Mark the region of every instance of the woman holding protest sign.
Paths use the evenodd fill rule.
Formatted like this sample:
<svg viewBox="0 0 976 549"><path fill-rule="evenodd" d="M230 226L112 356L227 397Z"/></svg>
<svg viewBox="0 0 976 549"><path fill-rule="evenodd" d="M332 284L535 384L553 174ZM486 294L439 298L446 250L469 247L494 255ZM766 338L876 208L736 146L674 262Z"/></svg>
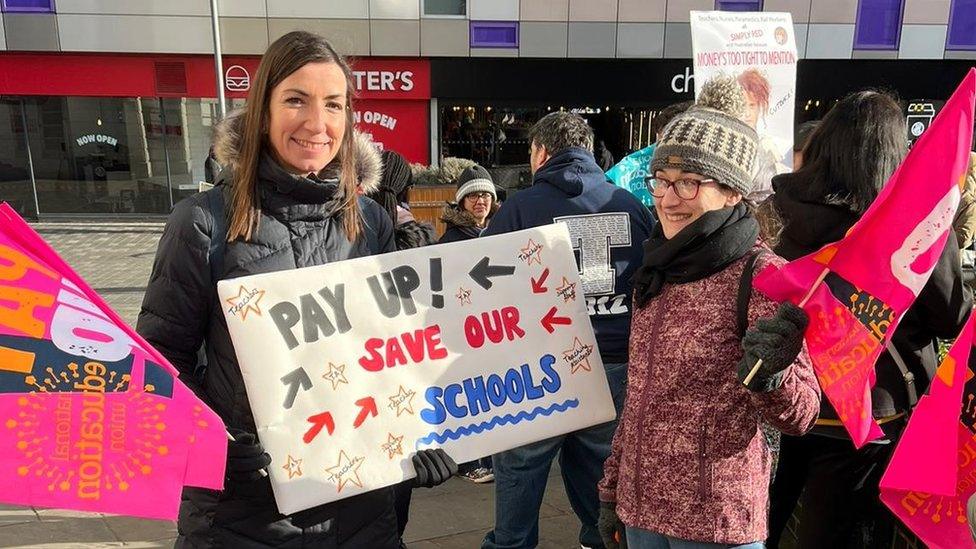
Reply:
<svg viewBox="0 0 976 549"><path fill-rule="evenodd" d="M879 500L879 482L916 399L926 391L938 365L936 338L953 338L959 333L971 309L971 300L964 288L955 234L950 230L948 241L925 287L905 314L875 366L876 381L871 393L873 416L887 436L856 450L831 404L824 398L815 428L806 437L783 436L779 467L771 495L769 548L780 547L780 539L802 493L802 506L797 533L799 548L840 547L890 547L896 519ZM796 172L775 177L772 201L784 224L776 251L789 260L805 256L843 238L852 225L862 216L907 154L905 119L897 100L883 93L863 90L849 95L836 104L812 133L803 152L803 164ZM848 292L852 303L870 297L853 287L842 288L828 278L827 283L835 293ZM867 315L864 321L876 322Z"/></svg>
<svg viewBox="0 0 976 549"><path fill-rule="evenodd" d="M783 264L762 242L758 223L743 199L753 188L752 173L759 143L755 131L739 119L745 104L741 89L731 77L720 77L704 84L698 103L672 121L664 130L650 165L654 177L648 180L660 222L645 245L644 263L635 278L635 309L631 328L628 396L600 487L601 510L599 526L606 546L612 548L625 538L629 549L681 547L761 547L766 535L770 451L760 426L766 422L787 433L802 434L812 426L819 406L819 388L803 345L806 312L789 303L778 305L751 288L752 274L770 264ZM758 359L763 360L759 373L745 386L743 382Z"/></svg>
<svg viewBox="0 0 976 549"><path fill-rule="evenodd" d="M215 139L215 150L223 170L214 189L183 200L174 208L160 241L138 322L138 331L173 363L184 382L221 416L231 435L224 492L188 488L180 509L178 547L361 547L394 548L399 547L391 488L377 490L288 516L279 515L265 468L283 466L272 462L258 440L242 377L215 288L217 280L324 264L393 250L392 221L376 203L357 196L356 147L353 136L352 73L346 61L324 38L305 32L292 32L271 43L261 62L244 110L220 122ZM457 467L441 450L413 456L419 482L430 486L448 479ZM207 363L201 366L196 355L203 343Z"/></svg>

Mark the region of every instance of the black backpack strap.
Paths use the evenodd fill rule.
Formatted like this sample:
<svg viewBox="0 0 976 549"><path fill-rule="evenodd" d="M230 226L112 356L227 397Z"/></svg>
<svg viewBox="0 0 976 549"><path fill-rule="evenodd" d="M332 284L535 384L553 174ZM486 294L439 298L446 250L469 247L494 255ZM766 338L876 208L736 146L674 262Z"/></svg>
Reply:
<svg viewBox="0 0 976 549"><path fill-rule="evenodd" d="M746 262L740 281L737 294L737 333L740 340L743 338L748 327L748 315L751 298L752 288L755 266L759 257L763 252L759 251L749 255Z"/></svg>
<svg viewBox="0 0 976 549"><path fill-rule="evenodd" d="M909 410L913 409L918 401L918 396L916 387L914 381L914 376L908 368L902 357L890 340L886 342L885 347L895 363L901 374L905 383Z"/></svg>
<svg viewBox="0 0 976 549"><path fill-rule="evenodd" d="M222 188L217 187L207 192L208 205L213 219L213 226L208 254L211 278L211 282L215 287L218 280L223 274L223 262L227 231Z"/></svg>
<svg viewBox="0 0 976 549"><path fill-rule="evenodd" d="M359 203L367 247L371 255L378 255L381 253L377 230L375 226L378 226L379 221L375 216L370 214L370 208L368 208L364 199L360 196ZM386 215L384 210L383 214Z"/></svg>

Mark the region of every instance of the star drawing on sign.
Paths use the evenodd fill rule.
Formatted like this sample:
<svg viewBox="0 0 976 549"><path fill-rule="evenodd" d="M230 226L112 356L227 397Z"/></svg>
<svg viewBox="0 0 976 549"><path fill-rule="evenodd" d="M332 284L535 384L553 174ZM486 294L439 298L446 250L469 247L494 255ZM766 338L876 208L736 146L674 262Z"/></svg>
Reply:
<svg viewBox="0 0 976 549"><path fill-rule="evenodd" d="M348 380L344 374L345 364L335 365L329 361L329 368L327 372L320 377L331 382L333 390L336 390L339 384L342 383L348 384Z"/></svg>
<svg viewBox="0 0 976 549"><path fill-rule="evenodd" d="M576 282L570 282L566 277L562 277L562 285L556 288L557 295L563 297L564 302L575 301L576 297Z"/></svg>
<svg viewBox="0 0 976 549"><path fill-rule="evenodd" d="M471 290L460 287L455 297L459 300L459 304L462 306L466 304L470 305L472 303L471 298Z"/></svg>
<svg viewBox="0 0 976 549"><path fill-rule="evenodd" d="M241 285L237 296L229 298L225 300L231 307L228 312L236 316L240 312L242 321L246 320L247 313L252 310L256 315L261 316L262 312L259 306L259 302L263 297L266 291L257 289L249 290Z"/></svg>
<svg viewBox="0 0 976 549"><path fill-rule="evenodd" d="M390 401L389 408L391 409L395 409L398 418L403 413L414 414L412 403L413 398L416 396L416 392L406 390L401 384L398 394L388 397Z"/></svg>
<svg viewBox="0 0 976 549"><path fill-rule="evenodd" d="M519 258L525 260L527 265L532 265L533 261L541 266L541 252L544 247L540 244L535 243L533 239L529 239L526 247L520 249Z"/></svg>
<svg viewBox="0 0 976 549"><path fill-rule="evenodd" d="M364 487L358 474L358 470L366 459L361 456L357 456L350 460L344 450L340 450L338 462L334 467L327 467L326 470L329 474L331 480L337 483L337 493L341 493L346 484L351 483L360 488Z"/></svg>
<svg viewBox="0 0 976 549"><path fill-rule="evenodd" d="M394 456L399 455L403 456L402 443L404 436L395 436L391 433L388 433L388 438L387 442L381 445L381 449L387 453L390 460L394 459Z"/></svg>
<svg viewBox="0 0 976 549"><path fill-rule="evenodd" d="M588 358L593 350L593 346L583 344L578 337L574 337L574 342L572 348L563 352L564 359L571 367L571 374L575 374L578 370L582 369L588 372L592 370Z"/></svg>
<svg viewBox="0 0 976 549"><path fill-rule="evenodd" d="M281 467L287 471L289 480L295 477L301 477L302 473L301 464L303 460L294 458L289 454L287 457L287 463Z"/></svg>

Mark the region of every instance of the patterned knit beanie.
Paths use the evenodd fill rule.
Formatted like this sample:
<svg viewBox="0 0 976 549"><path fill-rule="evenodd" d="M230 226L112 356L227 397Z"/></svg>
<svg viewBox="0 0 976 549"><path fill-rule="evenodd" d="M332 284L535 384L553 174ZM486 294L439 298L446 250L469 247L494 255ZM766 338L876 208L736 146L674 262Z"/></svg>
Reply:
<svg viewBox="0 0 976 549"><path fill-rule="evenodd" d="M759 143L757 133L740 119L745 107L744 95L736 80L730 76L718 76L704 84L695 105L684 113L679 115L664 128L662 137L658 142L650 166L652 174L658 170L673 168L710 177L745 196L751 193L754 184L752 175Z"/></svg>
<svg viewBox="0 0 976 549"><path fill-rule="evenodd" d="M476 164L465 169L460 175L458 179L456 195L456 202L460 203L466 195L476 192L486 192L490 193L495 201L497 201L497 194L490 174L486 169Z"/></svg>

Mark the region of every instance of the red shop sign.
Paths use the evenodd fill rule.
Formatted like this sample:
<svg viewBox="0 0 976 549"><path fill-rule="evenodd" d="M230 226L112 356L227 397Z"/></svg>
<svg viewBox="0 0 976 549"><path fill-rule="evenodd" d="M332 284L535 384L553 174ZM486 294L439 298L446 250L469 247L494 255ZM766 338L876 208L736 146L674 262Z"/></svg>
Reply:
<svg viewBox="0 0 976 549"><path fill-rule="evenodd" d="M378 148L394 150L404 156L410 162L427 164L429 160L429 104L422 100L408 101L363 99L355 103L356 129L369 136Z"/></svg>
<svg viewBox="0 0 976 549"><path fill-rule="evenodd" d="M21 95L122 97L177 97L216 98L216 86L213 60L212 56L188 55L99 54L70 53L46 54L0 53L0 94ZM363 58L354 60L354 84L360 99L402 99L417 100L430 98L430 63L424 59ZM261 57L255 56L224 56L223 61L226 97L245 98L254 82Z"/></svg>
<svg viewBox="0 0 976 549"><path fill-rule="evenodd" d="M374 59L360 58L353 61L353 81L358 99L430 99L430 70L428 61L419 59ZM223 56L226 97L245 98L255 78L261 57Z"/></svg>

